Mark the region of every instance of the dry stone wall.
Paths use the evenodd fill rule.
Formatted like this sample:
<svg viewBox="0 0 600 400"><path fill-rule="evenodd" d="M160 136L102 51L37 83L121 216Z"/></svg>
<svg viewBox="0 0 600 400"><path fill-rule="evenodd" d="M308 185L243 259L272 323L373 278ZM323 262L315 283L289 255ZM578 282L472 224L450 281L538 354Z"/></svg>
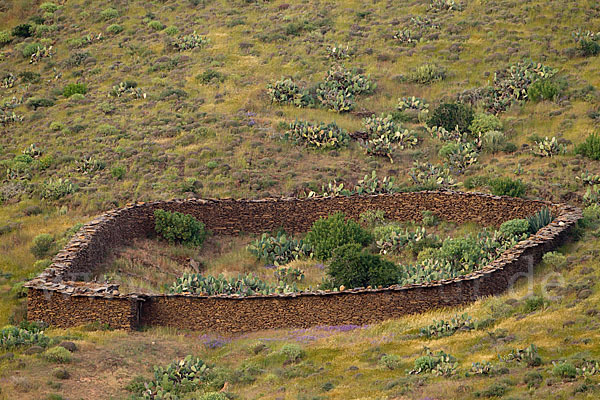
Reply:
<svg viewBox="0 0 600 400"><path fill-rule="evenodd" d="M299 199L291 198L255 200L208 200L194 199L132 204L105 214L86 224L58 254L49 268L25 286L29 287L28 319L43 320L53 325L65 327L96 321L115 328L134 329L141 325L165 325L189 329L204 329L227 333L289 327L307 327L317 325L364 324L436 308L464 304L483 296L501 293L509 288L517 277L529 272L546 251L553 249L564 240L569 230L582 215L579 209L566 205L473 193L446 191L427 191L412 193ZM422 210L430 210L443 219L458 223L474 221L484 225L498 225L507 220L529 216L544 206L550 207L555 217L553 222L526 240L522 241L480 271L458 278L419 285L397 286L381 289L354 289L341 292L319 292L247 297L228 296L174 295L149 295L119 292L118 285L107 285L84 281L102 261L111 248L129 244L134 238L154 235L154 210L162 209L194 215L216 234L235 235L242 232L257 233L282 228L289 232L306 232L315 220L340 210L356 220L363 211L383 209L387 218L402 221L420 220Z"/></svg>

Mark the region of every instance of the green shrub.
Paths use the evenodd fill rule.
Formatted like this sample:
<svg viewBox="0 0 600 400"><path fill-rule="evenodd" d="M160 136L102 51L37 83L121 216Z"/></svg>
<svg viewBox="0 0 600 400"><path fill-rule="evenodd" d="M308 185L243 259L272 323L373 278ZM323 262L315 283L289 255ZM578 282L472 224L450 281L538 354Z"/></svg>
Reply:
<svg viewBox="0 0 600 400"><path fill-rule="evenodd" d="M555 100L559 96L560 92L560 87L556 82L551 79L541 79L532 83L529 87L527 91L527 95L529 99L535 102L546 100Z"/></svg>
<svg viewBox="0 0 600 400"><path fill-rule="evenodd" d="M148 27L154 30L161 30L165 28L165 27L161 22L156 20L153 20L148 23Z"/></svg>
<svg viewBox="0 0 600 400"><path fill-rule="evenodd" d="M48 349L44 352L42 356L46 361L56 363L67 363L71 362L72 358L72 354L66 348L59 346Z"/></svg>
<svg viewBox="0 0 600 400"><path fill-rule="evenodd" d="M349 243L339 247L334 251L333 256L328 269L328 274L331 279L332 283L335 287L344 286L348 288L365 287L369 286L376 287L382 286L387 287L397 283L399 278L399 271L395 264L365 250L357 243Z"/></svg>
<svg viewBox="0 0 600 400"><path fill-rule="evenodd" d="M428 84L439 81L444 80L446 77L447 73L446 69L442 67L435 64L429 63L425 64L417 67L408 74L406 78L407 82L422 84Z"/></svg>
<svg viewBox="0 0 600 400"><path fill-rule="evenodd" d="M592 133L586 137L586 140L575 148L577 153L594 160L600 160L600 134L596 133Z"/></svg>
<svg viewBox="0 0 600 400"><path fill-rule="evenodd" d="M386 354L381 357L379 361L379 365L388 369L393 370L399 369L401 365L401 359L399 356L391 354Z"/></svg>
<svg viewBox="0 0 600 400"><path fill-rule="evenodd" d="M58 10L59 6L51 2L45 2L41 4L39 8L43 11L49 13L53 13Z"/></svg>
<svg viewBox="0 0 600 400"><path fill-rule="evenodd" d="M40 43L34 42L33 43L29 43L24 46L22 50L22 54L24 58L29 58L39 50L43 47Z"/></svg>
<svg viewBox="0 0 600 400"><path fill-rule="evenodd" d="M471 123L469 126L469 130L474 134L482 134L491 131L501 131L503 127L501 122L498 117L492 114L482 113L475 113L475 114Z"/></svg>
<svg viewBox="0 0 600 400"><path fill-rule="evenodd" d="M9 31L0 31L0 47L5 45L11 42L13 40Z"/></svg>
<svg viewBox="0 0 600 400"><path fill-rule="evenodd" d="M510 148L510 143L507 143L505 134L500 131L492 130L484 133L481 138L481 142L483 150L490 153L496 153L503 150L509 152Z"/></svg>
<svg viewBox="0 0 600 400"><path fill-rule="evenodd" d="M38 259L42 259L46 257L49 253L52 248L54 243L54 239L52 235L48 234L39 234L34 237L32 245L30 249L31 253Z"/></svg>
<svg viewBox="0 0 600 400"><path fill-rule="evenodd" d="M31 25L26 23L27 24L21 24L14 27L12 31L12 35L16 37L26 38L32 36L33 32L32 26Z"/></svg>
<svg viewBox="0 0 600 400"><path fill-rule="evenodd" d="M570 379L574 379L577 375L577 371L574 365L568 362L559 362L555 363L552 371L555 376L562 378Z"/></svg>
<svg viewBox="0 0 600 400"><path fill-rule="evenodd" d="M307 234L305 239L313 248L315 257L320 260L326 260L330 258L337 247L351 243L357 243L363 246L368 245L372 240L370 233L362 228L358 223L352 220L346 220L344 213L336 213L326 218L321 218L313 223L311 229Z"/></svg>
<svg viewBox="0 0 600 400"><path fill-rule="evenodd" d="M179 33L179 29L175 26L170 26L166 28L165 31L166 34L171 36L175 35Z"/></svg>
<svg viewBox="0 0 600 400"><path fill-rule="evenodd" d="M490 188L492 193L497 196L502 196L521 197L526 193L527 187L522 181L518 180L514 180L508 177L499 177L489 181Z"/></svg>
<svg viewBox="0 0 600 400"><path fill-rule="evenodd" d="M203 394L196 398L199 400L228 400L229 398L226 394L219 392L209 392Z"/></svg>
<svg viewBox="0 0 600 400"><path fill-rule="evenodd" d="M38 345L36 346L46 347L51 339L46 336L40 330L36 328L29 330L22 327L9 326L0 329L0 349L7 350L25 346Z"/></svg>
<svg viewBox="0 0 600 400"><path fill-rule="evenodd" d="M579 43L579 49L583 56L588 57L593 56L597 56L600 52L600 43L597 42L599 41L589 40L581 40Z"/></svg>
<svg viewBox="0 0 600 400"><path fill-rule="evenodd" d="M555 270L559 270L563 268L567 265L567 260L566 256L556 251L552 251L544 254L542 258L543 262L547 265L552 266Z"/></svg>
<svg viewBox="0 0 600 400"><path fill-rule="evenodd" d="M34 110L35 110L42 107L50 107L54 105L56 103L51 99L36 97L31 97L31 98L27 100L26 105Z"/></svg>
<svg viewBox="0 0 600 400"><path fill-rule="evenodd" d="M117 180L122 180L126 173L126 168L123 166L115 166L111 168L111 175Z"/></svg>
<svg viewBox="0 0 600 400"><path fill-rule="evenodd" d="M124 29L121 25L117 24L112 24L107 27L107 32L113 34L117 34L121 33Z"/></svg>
<svg viewBox="0 0 600 400"><path fill-rule="evenodd" d="M97 131L99 135L109 136L118 134L119 133L119 129L113 125L107 124L101 124L97 126Z"/></svg>
<svg viewBox="0 0 600 400"><path fill-rule="evenodd" d="M57 367L52 370L52 376L58 379L63 380L68 379L70 376L69 372L64 368L62 367Z"/></svg>
<svg viewBox="0 0 600 400"><path fill-rule="evenodd" d="M529 388L535 388L540 386L540 385L543 381L543 376L537 371L529 371L524 377L524 383L527 384L528 389Z"/></svg>
<svg viewBox="0 0 600 400"><path fill-rule="evenodd" d="M521 237L529 232L530 228L529 220L525 219L514 219L505 222L501 224L499 230L503 235L511 237L512 236Z"/></svg>
<svg viewBox="0 0 600 400"><path fill-rule="evenodd" d="M72 83L68 85L63 89L63 96L68 98L75 94L79 94L83 95L87 93L87 84L82 84Z"/></svg>
<svg viewBox="0 0 600 400"><path fill-rule="evenodd" d="M171 212L160 209L154 211L155 223L155 231L165 239L172 243L177 242L198 246L202 245L207 233L204 228L204 224L192 216L176 212Z"/></svg>
<svg viewBox="0 0 600 400"><path fill-rule="evenodd" d="M286 344L280 349L279 353L285 356L288 361L295 362L302 359L305 355L305 352L299 345L291 343L292 344Z"/></svg>
<svg viewBox="0 0 600 400"><path fill-rule="evenodd" d="M203 84L208 84L213 82L217 82L222 83L225 79L225 75L217 71L211 69L207 69L207 70L200 74L196 76L196 80Z"/></svg>
<svg viewBox="0 0 600 400"><path fill-rule="evenodd" d="M504 384L498 383L492 383L486 390L475 392L476 396L479 397L496 398L503 397L507 390L507 388Z"/></svg>
<svg viewBox="0 0 600 400"><path fill-rule="evenodd" d="M106 21L119 17L120 14L119 11L114 8L110 7L105 9L100 12L100 17L104 20Z"/></svg>
<svg viewBox="0 0 600 400"><path fill-rule="evenodd" d="M468 106L461 103L442 103L433 111L430 118L427 123L430 127L435 126L442 127L448 131L453 131L456 127L461 132L469 132L471 124L474 119L474 113L471 107Z"/></svg>

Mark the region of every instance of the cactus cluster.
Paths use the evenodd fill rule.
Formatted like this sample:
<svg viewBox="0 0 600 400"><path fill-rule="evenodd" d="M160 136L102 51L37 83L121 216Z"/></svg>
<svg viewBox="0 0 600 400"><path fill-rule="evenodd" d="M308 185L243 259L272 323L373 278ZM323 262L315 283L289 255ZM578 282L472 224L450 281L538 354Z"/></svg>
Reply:
<svg viewBox="0 0 600 400"><path fill-rule="evenodd" d="M19 115L17 115L14 111L12 112L8 112L0 109L0 125L6 125L18 122L20 122L23 120L23 116Z"/></svg>
<svg viewBox="0 0 600 400"><path fill-rule="evenodd" d="M462 132L458 129L458 125L454 130L450 131L446 130L444 127L438 126L427 126L426 128L430 135L434 138L439 140L443 142L464 142L468 139L468 135L466 132Z"/></svg>
<svg viewBox="0 0 600 400"><path fill-rule="evenodd" d="M538 353L538 349L535 344L531 344L531 345L524 349L513 349L510 353L503 357L499 355L497 356L501 361L508 362L512 362L525 363L529 366L539 366L541 363L541 359Z"/></svg>
<svg viewBox="0 0 600 400"><path fill-rule="evenodd" d="M402 230L399 226L392 224L375 228L374 233L376 240L376 244L380 254L399 253L404 249L408 249L414 251L419 248L419 245L426 241L430 248L434 246L439 246L440 238L436 235L427 233L425 227L417 227L415 231L410 231L407 229Z"/></svg>
<svg viewBox="0 0 600 400"><path fill-rule="evenodd" d="M292 285L293 284L298 283L303 281L305 277L304 271L299 268L293 267L278 267L274 272L274 278L279 282Z"/></svg>
<svg viewBox="0 0 600 400"><path fill-rule="evenodd" d="M317 99L322 106L330 110L338 112L346 112L351 111L354 107L355 96L372 93L377 85L367 76L361 74L354 70L350 70L339 65L335 65L328 71L324 81L319 84L316 90Z"/></svg>
<svg viewBox="0 0 600 400"><path fill-rule="evenodd" d="M354 49L350 48L348 45L344 46L340 45L331 45L327 47L327 57L336 60L341 60L348 59L352 57L354 53Z"/></svg>
<svg viewBox="0 0 600 400"><path fill-rule="evenodd" d="M492 375L494 372L494 368L491 362L487 361L483 362L473 362L471 367L469 371L467 372L467 376L474 375L486 375L484 376Z"/></svg>
<svg viewBox="0 0 600 400"><path fill-rule="evenodd" d="M413 182L417 185L429 187L430 186L452 187L456 185L455 179L451 176L449 168L445 166L432 164L428 162L422 163L416 160L408 173Z"/></svg>
<svg viewBox="0 0 600 400"><path fill-rule="evenodd" d="M127 96L136 99L145 98L147 97L146 93L141 90L141 89L137 87L137 83L132 81L123 81L118 84L113 86L111 90L108 95L110 97L118 97L118 98Z"/></svg>
<svg viewBox="0 0 600 400"><path fill-rule="evenodd" d="M591 376L600 374L600 362L597 361L583 360L577 368L576 366L576 372L578 376L588 377Z"/></svg>
<svg viewBox="0 0 600 400"><path fill-rule="evenodd" d="M461 3L454 0L431 0L429 5L429 9L431 12L450 11L460 11L463 9L463 5Z"/></svg>
<svg viewBox="0 0 600 400"><path fill-rule="evenodd" d="M165 367L160 366L155 366L153 380L144 383L144 389L141 395L142 399L155 400L176 400L180 398L178 395L197 390L204 381L206 381L211 370L207 364L202 360L193 356L189 355L182 360L173 362Z"/></svg>
<svg viewBox="0 0 600 400"><path fill-rule="evenodd" d="M209 39L198 34L194 30L194 32L188 35L181 36L177 42L173 45L180 51L189 50L202 47L208 44L210 41Z"/></svg>
<svg viewBox="0 0 600 400"><path fill-rule="evenodd" d="M277 266L284 265L299 258L312 257L312 249L310 245L301 240L288 237L284 232L280 231L276 236L272 236L265 233L258 239L254 241L247 246L247 250L259 259L267 263L276 265Z"/></svg>
<svg viewBox="0 0 600 400"><path fill-rule="evenodd" d="M97 171L103 170L106 166L105 162L96 159L91 156L89 157L84 157L80 160L76 160L76 171L81 173L85 175L90 175Z"/></svg>
<svg viewBox="0 0 600 400"><path fill-rule="evenodd" d="M412 110L421 111L425 111L429 109L429 105L425 99L420 98L413 96L409 97L403 97L398 100L397 110L401 111Z"/></svg>
<svg viewBox="0 0 600 400"><path fill-rule="evenodd" d="M535 141L535 145L532 150L533 154L543 157L551 157L555 155L561 155L566 153L566 146L559 143L555 136L551 138L546 137L538 141Z"/></svg>
<svg viewBox="0 0 600 400"><path fill-rule="evenodd" d="M366 174L363 179L359 180L354 187L346 188L343 183L338 184L337 181L329 182L327 186L323 185L321 195L324 196L348 196L358 194L370 194L395 193L399 191L399 187L397 186L393 177L384 176L382 179L378 177L374 169L371 174ZM317 195L314 191L310 191L307 197L313 197Z"/></svg>
<svg viewBox="0 0 600 400"><path fill-rule="evenodd" d="M31 54L29 63L31 64L35 64L41 60L43 58L51 58L54 54L53 50L53 46L46 46L42 47L38 47L37 51L32 54Z"/></svg>
<svg viewBox="0 0 600 400"><path fill-rule="evenodd" d="M575 179L579 181L584 185L599 185L600 183L600 175L596 174L592 174L587 171L584 171L586 172L582 172L578 177L577 175Z"/></svg>
<svg viewBox="0 0 600 400"><path fill-rule="evenodd" d="M9 325L0 330L0 349L6 350L25 346L38 345L36 346L46 347L49 343L50 340L43 332L36 329L28 330Z"/></svg>
<svg viewBox="0 0 600 400"><path fill-rule="evenodd" d="M42 150L34 143L32 143L22 151L22 154L29 156L34 159L39 157L43 154L43 150Z"/></svg>
<svg viewBox="0 0 600 400"><path fill-rule="evenodd" d="M184 273L182 277L178 278L167 290L171 293L187 293L207 295L217 295L221 294L242 296L259 295L267 295L277 293L291 293L299 291L295 285L290 285L281 281L278 285L272 285L265 282L253 274L240 274L236 277L227 278L221 274L217 277L209 276L205 276L195 273Z"/></svg>
<svg viewBox="0 0 600 400"><path fill-rule="evenodd" d="M475 324L471 317L467 314L462 314L448 320L440 320L438 321L434 320L433 323L425 327L421 328L421 334L427 338L450 336L459 331L467 331L475 329Z"/></svg>
<svg viewBox="0 0 600 400"><path fill-rule="evenodd" d="M56 179L50 178L41 185L40 196L43 199L52 200L56 200L60 199L65 196L73 193L78 190L78 186L66 178L64 179L60 178Z"/></svg>
<svg viewBox="0 0 600 400"><path fill-rule="evenodd" d="M445 159L449 168L454 172L458 173L462 173L470 166L478 162L478 153L475 144L471 142L457 142L455 143L449 143L442 147L439 152L439 155Z"/></svg>
<svg viewBox="0 0 600 400"><path fill-rule="evenodd" d="M16 81L16 77L12 73L8 73L3 76L1 81L0 82L0 88L12 88L14 85Z"/></svg>
<svg viewBox="0 0 600 400"><path fill-rule="evenodd" d="M300 87L291 79L287 78L268 85L267 88L272 103L287 104L293 105L301 108L311 106L314 102L308 91L300 89Z"/></svg>
<svg viewBox="0 0 600 400"><path fill-rule="evenodd" d="M458 366L458 363L455 357L441 350L434 354L430 349L426 348L425 355L420 357L415 360L413 370L407 371L409 375L427 374L428 373L438 376L449 376L455 373Z"/></svg>
<svg viewBox="0 0 600 400"><path fill-rule="evenodd" d="M310 147L325 149L335 149L347 146L350 138L346 131L333 122L328 124L321 123L316 125L306 121L297 121L290 123L289 128L284 134L284 138L292 141L298 144L305 144Z"/></svg>
<svg viewBox="0 0 600 400"><path fill-rule="evenodd" d="M408 28L404 28L397 31L393 36L395 40L402 44L414 44L419 42L422 38L422 32Z"/></svg>
<svg viewBox="0 0 600 400"><path fill-rule="evenodd" d="M532 62L520 62L495 73L493 87L487 94L486 103L485 107L490 111L496 114L505 110L511 105L528 99L528 88L535 82L541 79L548 79L553 77L557 71L540 63Z"/></svg>
<svg viewBox="0 0 600 400"><path fill-rule="evenodd" d="M382 115L380 117L372 116L364 119L363 123L367 132L368 138L365 144L366 150L368 154L388 157L393 162L392 154L395 148L403 150L412 148L417 145L418 140L415 132L403 128L397 123L393 119L391 115Z"/></svg>
<svg viewBox="0 0 600 400"><path fill-rule="evenodd" d="M578 43L582 41L600 41L600 32L595 32L588 30L577 29L579 30L572 32L572 36L575 42Z"/></svg>

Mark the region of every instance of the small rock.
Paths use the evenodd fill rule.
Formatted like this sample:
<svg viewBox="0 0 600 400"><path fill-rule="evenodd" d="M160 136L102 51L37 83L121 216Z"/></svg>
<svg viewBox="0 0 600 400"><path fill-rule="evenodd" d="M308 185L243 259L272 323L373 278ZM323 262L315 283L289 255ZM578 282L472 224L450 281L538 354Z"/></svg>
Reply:
<svg viewBox="0 0 600 400"><path fill-rule="evenodd" d="M359 369L357 366L350 366L348 369L348 370L353 371L355 371Z"/></svg>
<svg viewBox="0 0 600 400"><path fill-rule="evenodd" d="M588 298L592 293L593 292L589 289L584 289L580 291L579 291L577 295L577 298L581 300L584 299Z"/></svg>
<svg viewBox="0 0 600 400"><path fill-rule="evenodd" d="M32 346L24 351L24 354L29 355L38 354L43 352L45 350L40 346Z"/></svg>
<svg viewBox="0 0 600 400"><path fill-rule="evenodd" d="M78 350L78 349L75 343L68 341L64 341L57 345L66 349L71 352L74 352Z"/></svg>
<svg viewBox="0 0 600 400"><path fill-rule="evenodd" d="M14 359L14 353L10 352L0 355L0 361L5 360L10 360Z"/></svg>

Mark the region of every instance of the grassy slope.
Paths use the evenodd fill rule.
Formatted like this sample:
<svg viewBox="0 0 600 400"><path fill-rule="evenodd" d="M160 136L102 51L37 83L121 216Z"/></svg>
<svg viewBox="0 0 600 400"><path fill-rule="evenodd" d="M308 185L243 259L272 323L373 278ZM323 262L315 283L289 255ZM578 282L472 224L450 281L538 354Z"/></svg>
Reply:
<svg viewBox="0 0 600 400"><path fill-rule="evenodd" d="M426 1L404 3L344 1L309 1L284 7L284 2L209 1L194 7L187 1L111 1L122 15L113 21L102 21L98 16L107 3L91 1L69 1L55 16L60 29L44 38L55 46L55 57L32 66L21 55L18 40L0 49L0 74L34 71L42 75L41 83L0 90L0 97L56 97L56 106L33 111L21 106L15 111L25 117L22 123L1 127L0 160L8 160L34 142L55 160L49 169L33 174L34 186L50 178L67 177L81 186L79 192L58 202L42 201L35 193L5 202L0 210L0 225L18 221L22 228L0 236L0 270L13 276L0 279L0 325L23 314L23 302L10 289L36 272L29 249L33 236L44 231L59 237L76 222L85 222L101 211L135 200L163 199L191 195L181 187L186 178L198 178L194 194L204 197L258 197L296 193L306 187L316 188L332 179L354 182L373 169L404 182L413 159L436 161L438 144L427 138L415 149L398 155L395 164L366 156L357 144L338 152L312 152L277 140L279 122L302 118L317 121L334 121L351 131L361 129L360 117L269 105L265 85L285 75L310 84L322 79L331 62L324 56L327 44L346 43L358 49L358 55L347 64L365 69L378 83L376 94L359 99L358 108L378 113L393 110L398 97L416 95L432 103L467 88L485 84L497 69L529 57L556 68L568 79L570 99L559 103L545 102L516 107L501 115L508 134L515 145L530 144L530 135L559 136L578 144L598 124L586 114L598 108L598 94L576 96L586 85L600 85L598 59L567 58L562 51L574 46L569 34L577 28L598 30L600 22L595 2L563 1L469 1L465 12L443 14L439 41L416 45L411 54L388 38L413 15L425 15ZM471 361L493 359L496 353L535 342L542 350L546 377L552 359L586 353L597 357L595 319L585 313L598 305L598 291L585 280L597 277L598 266L595 260L585 263L593 271L581 276L580 257L590 253L599 241L588 235L585 241L564 249L574 256L564 287L572 286L570 295L527 317L500 315L495 329L504 328L517 339L509 344L491 343L487 332L464 333L429 343L404 336L435 317L454 315L457 310L402 319L351 333L336 334L307 344L308 359L319 373L303 378L286 379L281 366L261 355L250 360L265 368L255 383L232 387L241 397L292 398L319 394L322 385L330 380L336 388L323 395L340 398L399 396L406 384L403 372L382 370L374 360L379 352L402 355L406 369L425 344L434 349L442 348L458 357L462 368L468 368ZM263 333L234 341L219 350L205 350L195 339L191 348L180 344L186 338L175 332L153 331L127 336L120 333L84 333L75 364L69 368L75 376L56 391L47 385L49 369L35 357L22 357L23 363L0 361L2 396L40 399L40 393L63 392L66 398L91 397L99 387L118 398L126 397L123 386L137 373L148 374L148 364L168 362L193 350L206 359L234 366L248 358L246 348L260 337L290 337L287 332ZM530 185L527 196L558 200L569 198L569 192L584 193L573 177L584 168L598 174L599 164L570 155L542 160L527 153L481 155L480 164L458 180L475 175L513 175L519 164L522 169L520 177ZM410 379L406 397L466 398L473 391L507 377L492 378L431 379L422 384ZM196 30L211 39L210 47L180 54L166 46L167 34L150 30L141 20L150 11L165 25L174 25L186 33ZM399 83L396 77L427 61L437 62L450 70L449 79L427 86ZM269 44L258 40L259 35L276 33L290 22L328 18L331 27L323 34L316 30ZM113 84L134 79L149 96L146 100L123 101L106 97ZM0 16L0 29L12 28L36 8L23 0ZM575 383L558 384L550 387L545 384L533 394L521 394L521 398L570 397ZM84 81L90 89L84 100L72 101L59 95L65 84ZM66 40L103 32L105 39L80 50L69 49ZM106 163L106 169L91 175L77 172L77 163L89 156ZM194 77L211 67L227 76L222 84L201 85ZM475 317L484 317L507 296L478 303L467 310ZM151 349L153 341L165 347L140 363L126 349L133 348ZM87 51L95 61L72 68L64 62L76 51ZM183 89L188 98L160 97L167 89ZM123 24L124 32L115 36L104 33L111 23ZM110 172L114 166L126 166L124 179L116 180ZM513 368L509 377L520 383L525 368ZM588 288L594 291L586 300L576 301L577 292ZM103 123L117 127L117 133L100 134ZM69 131L51 131L50 123L59 122ZM113 103L115 111L106 115L100 104ZM30 206L41 206L42 214L30 215ZM526 387L516 385L509 395L527 391ZM119 355L110 363L103 361L112 351ZM30 384L30 388L14 379L20 375ZM462 52L450 51L451 45L460 45ZM351 364L360 367L356 372L346 370ZM525 289L515 295L523 298Z"/></svg>

